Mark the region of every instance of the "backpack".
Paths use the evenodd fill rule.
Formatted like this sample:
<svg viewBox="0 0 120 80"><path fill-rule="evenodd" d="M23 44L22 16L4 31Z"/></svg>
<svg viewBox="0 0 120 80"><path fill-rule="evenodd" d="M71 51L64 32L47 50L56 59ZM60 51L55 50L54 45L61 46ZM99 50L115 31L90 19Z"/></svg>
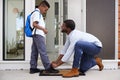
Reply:
<svg viewBox="0 0 120 80"><path fill-rule="evenodd" d="M33 12L37 11L39 10L34 10L32 13L27 16L25 28L25 33L27 37L32 37L32 31L35 29L31 27L30 23L30 19Z"/></svg>

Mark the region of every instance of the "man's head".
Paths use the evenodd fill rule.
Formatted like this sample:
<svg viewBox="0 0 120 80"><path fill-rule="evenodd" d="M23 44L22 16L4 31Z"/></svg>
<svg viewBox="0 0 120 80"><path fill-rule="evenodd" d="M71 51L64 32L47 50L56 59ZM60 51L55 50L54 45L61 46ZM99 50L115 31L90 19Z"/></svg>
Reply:
<svg viewBox="0 0 120 80"><path fill-rule="evenodd" d="M46 1L42 1L38 6L39 10L40 8L41 14L46 14L48 10L50 7L49 3Z"/></svg>
<svg viewBox="0 0 120 80"><path fill-rule="evenodd" d="M75 29L75 22L73 20L69 19L67 20L65 20L62 25L61 28L61 32L64 32L68 34L73 30Z"/></svg>

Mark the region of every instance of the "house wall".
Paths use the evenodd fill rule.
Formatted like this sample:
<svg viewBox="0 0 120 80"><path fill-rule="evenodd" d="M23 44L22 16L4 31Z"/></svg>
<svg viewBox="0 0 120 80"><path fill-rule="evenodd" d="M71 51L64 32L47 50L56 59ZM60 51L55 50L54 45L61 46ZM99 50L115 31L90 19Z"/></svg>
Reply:
<svg viewBox="0 0 120 80"><path fill-rule="evenodd" d="M83 30L83 26L81 26L81 21L82 23L81 18L81 4L80 4L82 0L74 0L76 1L72 0L68 0L68 19L73 19L76 23L76 25L77 29L82 30Z"/></svg>
<svg viewBox="0 0 120 80"><path fill-rule="evenodd" d="M29 62L30 58L31 46L30 46L32 41L31 38L25 37L25 61L3 61L3 31L2 33L3 29L3 18L2 16L3 14L0 14L0 70L3 69L29 69ZM82 23L81 19L81 17L83 21L83 17L85 21L86 18L82 16L81 15L81 9L83 6L84 6L85 8L86 4L85 6L86 3L84 3L84 5L82 3L82 7L81 8L80 2L81 0L75 0L77 1L72 0L68 0L68 18L70 18L74 19L77 24L75 24L79 27L77 28L84 31L85 29L85 25L84 27L80 25L82 24L81 21ZM25 0L25 15L27 15L32 11L34 10L35 4L35 0ZM117 68L116 63L116 61L115 60L111 61L107 60L102 62L107 63L106 66L106 68ZM3 0L0 0L0 9L1 13L3 13ZM28 16L25 16L25 20L26 18ZM82 1L86 1L87 0L82 0ZM78 9L79 7L80 9Z"/></svg>
<svg viewBox="0 0 120 80"><path fill-rule="evenodd" d="M0 13L1 11L0 18L0 61L2 61L3 56L2 58L3 54L3 37L2 39L3 35L3 27L2 29L3 23L3 16L2 18L3 14L2 15L3 11L3 0L0 0Z"/></svg>
<svg viewBox="0 0 120 80"><path fill-rule="evenodd" d="M31 49L32 39L28 37L25 37L25 60L28 61L30 60ZM28 14L32 12L35 8L35 0L30 0L32 1L28 0L25 0L25 21L26 19Z"/></svg>

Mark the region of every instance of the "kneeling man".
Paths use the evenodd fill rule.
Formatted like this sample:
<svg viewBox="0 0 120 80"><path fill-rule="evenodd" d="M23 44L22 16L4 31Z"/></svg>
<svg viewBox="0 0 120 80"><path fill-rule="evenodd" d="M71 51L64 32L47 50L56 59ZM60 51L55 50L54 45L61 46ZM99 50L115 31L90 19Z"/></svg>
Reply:
<svg viewBox="0 0 120 80"><path fill-rule="evenodd" d="M59 56L56 61L54 61L52 62L52 66L55 68L59 66L68 61L72 54L74 54L74 58L72 67L71 71L65 74L63 74L63 77L69 77L80 76L78 75L87 71L91 68L96 65L98 65L100 71L102 70L104 66L103 66L101 58L96 57L100 52L102 48L102 44L100 40L96 37L93 35L89 33L83 32L80 31L75 29L75 22L73 20L69 19L64 21L61 27L61 32L63 32L67 34L67 39L63 49L62 50Z"/></svg>

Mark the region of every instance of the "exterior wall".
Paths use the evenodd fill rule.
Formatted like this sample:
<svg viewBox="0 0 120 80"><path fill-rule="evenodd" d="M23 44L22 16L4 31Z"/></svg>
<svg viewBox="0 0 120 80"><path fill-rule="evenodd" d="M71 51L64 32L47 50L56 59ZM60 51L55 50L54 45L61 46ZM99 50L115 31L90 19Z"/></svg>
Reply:
<svg viewBox="0 0 120 80"><path fill-rule="evenodd" d="M3 27L2 29L3 24L3 20L2 22L3 19L2 17L3 9L3 2L4 1L0 0L0 13L1 11L0 18L0 61L2 61L3 56L2 58L3 54L3 48L2 50L3 46L2 44L3 42L3 37L2 39L3 35L2 37L3 33Z"/></svg>
<svg viewBox="0 0 120 80"><path fill-rule="evenodd" d="M30 60L31 48L32 39L27 37L25 37L25 60L28 61ZM35 0L25 0L25 15L27 15L32 12L35 8ZM25 16L25 20L27 17L28 16Z"/></svg>
<svg viewBox="0 0 120 80"><path fill-rule="evenodd" d="M3 21L2 14L1 15L0 13L0 70L3 69L29 69L30 51L31 53L31 42L32 42L31 38L25 37L25 61L3 61L3 48L2 50L3 46L3 31L2 33L3 29ZM86 6L84 2L84 5L80 5L81 1L85 2L87 0L79 0L73 1L75 0L71 1L73 0L68 0L68 18L71 19L71 18L74 19L77 24L76 23L77 28L83 31L85 31L85 20L86 20L85 13L86 15L85 10L85 6ZM30 12L34 10L35 2L35 0L25 0L25 15L28 15ZM114 69L114 68L116 69L117 67L116 62L118 61L114 60L110 61L111 60L107 60L103 61L105 65L105 68L110 68ZM2 13L3 13L3 0L0 0L0 7L1 13ZM81 8L84 9L84 11L83 9L84 14L82 13L81 12ZM82 22L81 19L84 20L84 22L83 20L84 24L80 23ZM83 16L81 16L81 14L85 15ZM78 10L77 8L78 8L80 9ZM25 16L26 19L27 16ZM74 6L78 6L76 7ZM66 68L68 68L67 66Z"/></svg>
<svg viewBox="0 0 120 80"><path fill-rule="evenodd" d="M83 27L81 25L81 3L80 5L81 1L82 0L74 0L76 1L72 0L68 0L68 19L73 19L76 23L76 25L77 29L82 30Z"/></svg>

